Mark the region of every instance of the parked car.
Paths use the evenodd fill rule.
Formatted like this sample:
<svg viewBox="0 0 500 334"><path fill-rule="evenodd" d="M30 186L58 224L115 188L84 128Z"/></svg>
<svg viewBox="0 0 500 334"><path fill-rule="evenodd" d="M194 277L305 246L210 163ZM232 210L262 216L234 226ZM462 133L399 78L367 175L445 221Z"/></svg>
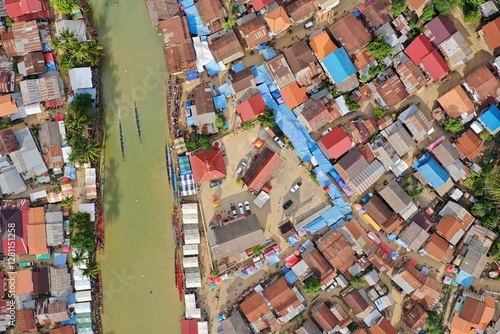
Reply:
<svg viewBox="0 0 500 334"><path fill-rule="evenodd" d="M327 134L333 130L331 129L333 128L329 127L320 134L323 136Z"/></svg>
<svg viewBox="0 0 500 334"><path fill-rule="evenodd" d="M295 185L294 184L290 190L293 194L294 193L299 189L302 184L301 182L298 182Z"/></svg>
<svg viewBox="0 0 500 334"><path fill-rule="evenodd" d="M237 217L238 215L236 208L236 207L235 205L231 205L231 210L233 217Z"/></svg>
<svg viewBox="0 0 500 334"><path fill-rule="evenodd" d="M245 211L242 203L240 203L242 202L238 203L238 206L239 212L242 216L243 215L245 214Z"/></svg>
<svg viewBox="0 0 500 334"><path fill-rule="evenodd" d="M276 143L282 148L285 148L285 145L283 141L277 136L273 138Z"/></svg>
<svg viewBox="0 0 500 334"><path fill-rule="evenodd" d="M337 281L334 281L331 285L327 287L326 291L329 292L330 292L338 285Z"/></svg>
<svg viewBox="0 0 500 334"><path fill-rule="evenodd" d="M245 201L244 203L246 211L246 214L249 215L251 214L250 204L249 201Z"/></svg>
<svg viewBox="0 0 500 334"><path fill-rule="evenodd" d="M305 29L308 29L314 26L315 25L315 21L313 20L311 20L307 22L304 25Z"/></svg>
<svg viewBox="0 0 500 334"><path fill-rule="evenodd" d="M292 200L289 200L283 204L283 209L286 210L291 206L292 206L293 202Z"/></svg>
<svg viewBox="0 0 500 334"><path fill-rule="evenodd" d="M247 162L246 161L242 161L237 169L236 173L239 174L244 170L247 164Z"/></svg>

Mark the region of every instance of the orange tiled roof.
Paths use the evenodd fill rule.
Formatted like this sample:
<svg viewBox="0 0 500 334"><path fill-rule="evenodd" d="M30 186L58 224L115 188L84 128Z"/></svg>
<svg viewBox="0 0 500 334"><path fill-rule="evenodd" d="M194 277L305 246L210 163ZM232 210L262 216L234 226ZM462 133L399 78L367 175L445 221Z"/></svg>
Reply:
<svg viewBox="0 0 500 334"><path fill-rule="evenodd" d="M490 22L483 26L482 30L484 39L486 43L491 50L493 50L500 46L500 18L496 18L496 19Z"/></svg>
<svg viewBox="0 0 500 334"><path fill-rule="evenodd" d="M313 50L320 61L330 54L334 51L338 49L338 48L333 42L326 31L322 31L322 32L318 34L311 38L310 42L310 46Z"/></svg>
<svg viewBox="0 0 500 334"><path fill-rule="evenodd" d="M458 85L437 99L439 103L447 114L451 117L458 118L464 114L469 115L474 112L474 105L464 90L461 85Z"/></svg>
<svg viewBox="0 0 500 334"><path fill-rule="evenodd" d="M6 95L0 96L0 117L2 117L10 115L15 113L19 111L17 107L16 102L13 98L12 100L10 93Z"/></svg>
<svg viewBox="0 0 500 334"><path fill-rule="evenodd" d="M18 294L25 294L33 291L33 289L32 274L31 269L24 269L16 272L12 272L8 273L9 278L11 276L15 277L16 284L15 287L15 293Z"/></svg>
<svg viewBox="0 0 500 334"><path fill-rule="evenodd" d="M279 7L265 15L265 20L267 21L268 25L273 33L277 34L289 28L292 24L292 23L285 10L281 5Z"/></svg>
<svg viewBox="0 0 500 334"><path fill-rule="evenodd" d="M306 93L307 91L305 87L301 87L295 82L280 90L281 95L283 98L288 108L292 109L300 105L308 100L307 94Z"/></svg>

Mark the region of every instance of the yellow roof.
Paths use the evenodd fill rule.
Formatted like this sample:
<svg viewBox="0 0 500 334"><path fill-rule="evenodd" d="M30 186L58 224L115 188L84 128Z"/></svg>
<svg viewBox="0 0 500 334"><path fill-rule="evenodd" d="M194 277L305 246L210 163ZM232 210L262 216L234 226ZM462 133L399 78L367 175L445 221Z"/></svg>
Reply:
<svg viewBox="0 0 500 334"><path fill-rule="evenodd" d="M364 213L363 216L364 220L373 227L376 231L380 231L381 229L381 228L371 217L368 213Z"/></svg>

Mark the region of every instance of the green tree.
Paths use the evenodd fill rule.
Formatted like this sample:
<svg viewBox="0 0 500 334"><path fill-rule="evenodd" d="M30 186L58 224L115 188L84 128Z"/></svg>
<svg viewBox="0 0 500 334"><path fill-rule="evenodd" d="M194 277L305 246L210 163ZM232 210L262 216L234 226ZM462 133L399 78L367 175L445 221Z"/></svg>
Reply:
<svg viewBox="0 0 500 334"><path fill-rule="evenodd" d="M69 209L75 204L76 200L74 196L72 195L70 196L68 196L63 199L60 204L62 208Z"/></svg>
<svg viewBox="0 0 500 334"><path fill-rule="evenodd" d="M497 242L493 244L493 245L490 249L488 255L489 258L494 261L500 261L500 243L498 242Z"/></svg>
<svg viewBox="0 0 500 334"><path fill-rule="evenodd" d="M404 12L406 11L407 7L406 2L403 0L394 0L392 3L392 13L394 17L398 16Z"/></svg>
<svg viewBox="0 0 500 334"><path fill-rule="evenodd" d="M99 266L98 262L94 261L87 263L87 267L82 270L82 276L85 277L94 278L95 280L99 274Z"/></svg>
<svg viewBox="0 0 500 334"><path fill-rule="evenodd" d="M5 23L6 27L10 28L11 26L12 28L12 23L13 23L12 19L8 17L5 17Z"/></svg>
<svg viewBox="0 0 500 334"><path fill-rule="evenodd" d="M344 96L346 105L350 111L360 110L360 105L350 97L350 95L345 94Z"/></svg>
<svg viewBox="0 0 500 334"><path fill-rule="evenodd" d="M391 54L393 50L391 45L390 44L386 42L385 37L384 35L379 35L371 42L367 45L367 50L378 60L382 60L384 59Z"/></svg>
<svg viewBox="0 0 500 334"><path fill-rule="evenodd" d="M233 28L233 27L236 23L236 20L233 18L229 18L223 25L223 29L225 30L229 30Z"/></svg>
<svg viewBox="0 0 500 334"><path fill-rule="evenodd" d="M467 5L471 5L469 6L476 8L478 7L485 2L487 1L485 0L465 0L464 7Z"/></svg>
<svg viewBox="0 0 500 334"><path fill-rule="evenodd" d="M73 266L78 265L83 263L86 258L86 255L84 250L80 249L75 249L71 258L71 262Z"/></svg>
<svg viewBox="0 0 500 334"><path fill-rule="evenodd" d="M487 215L489 211L493 206L493 204L489 202L483 201L479 201L475 203L474 202L473 208L472 206L471 213L476 217L483 217Z"/></svg>
<svg viewBox="0 0 500 334"><path fill-rule="evenodd" d="M470 24L476 24L480 22L480 16L479 11L477 7L469 3L466 3L463 8L464 18L464 22Z"/></svg>
<svg viewBox="0 0 500 334"><path fill-rule="evenodd" d="M378 65L376 66L371 66L368 71L368 75L371 77L374 77L383 72L386 68L387 67L383 66Z"/></svg>
<svg viewBox="0 0 500 334"><path fill-rule="evenodd" d="M79 43L79 42L74 32L70 32L69 30L65 29L56 37L51 40L51 44L52 48L54 51L63 53L66 51L71 49L75 47L75 45Z"/></svg>
<svg viewBox="0 0 500 334"><path fill-rule="evenodd" d="M76 143L72 147L72 152L69 158L70 161L81 165L84 164L90 164L94 163L99 160L101 152L101 147L91 138L83 137Z"/></svg>
<svg viewBox="0 0 500 334"><path fill-rule="evenodd" d="M314 295L318 294L321 289L321 286L319 281L316 277L312 276L311 276L304 281L304 292L308 295Z"/></svg>
<svg viewBox="0 0 500 334"><path fill-rule="evenodd" d="M69 221L69 228L71 236L73 237L79 234L84 234L88 232L88 231L92 232L94 227L92 223L90 218L90 214L82 212L79 211L72 216Z"/></svg>
<svg viewBox="0 0 500 334"><path fill-rule="evenodd" d="M436 12L434 6L429 6L431 7L425 7L420 18L421 21L423 22L427 22L433 19L436 14Z"/></svg>
<svg viewBox="0 0 500 334"><path fill-rule="evenodd" d="M217 117L215 121L215 125L220 129L224 128L225 122L225 118L222 116L218 116L220 117Z"/></svg>
<svg viewBox="0 0 500 334"><path fill-rule="evenodd" d="M269 108L264 111L264 112L257 116L257 121L261 122L264 126L266 126L271 127L271 128L276 126L276 123L274 119L276 112L272 109Z"/></svg>
<svg viewBox="0 0 500 334"><path fill-rule="evenodd" d="M255 246L252 249L253 254L257 256L261 254L262 252L262 247L259 245Z"/></svg>
<svg viewBox="0 0 500 334"><path fill-rule="evenodd" d="M198 148L198 144L196 140L192 138L190 139L185 141L186 145L186 149L190 152L196 150Z"/></svg>
<svg viewBox="0 0 500 334"><path fill-rule="evenodd" d="M495 137L489 132L487 131L482 131L479 135L480 139L484 141L491 140Z"/></svg>
<svg viewBox="0 0 500 334"><path fill-rule="evenodd" d="M459 133L463 131L464 129L464 127L462 123L456 118L452 118L450 117L445 120L444 127L445 130L454 133Z"/></svg>
<svg viewBox="0 0 500 334"><path fill-rule="evenodd" d="M76 0L50 0L51 5L59 12L65 14L70 14L73 10L74 7L78 5Z"/></svg>
<svg viewBox="0 0 500 334"><path fill-rule="evenodd" d="M212 147L209 137L205 135L200 135L198 142L199 146L205 151L207 151L211 149Z"/></svg>
<svg viewBox="0 0 500 334"><path fill-rule="evenodd" d="M500 205L500 171L497 171L497 172L491 175L485 183L486 188L488 193L493 199L496 203L498 205Z"/></svg>
<svg viewBox="0 0 500 334"><path fill-rule="evenodd" d="M381 119L382 118L386 115L387 111L387 110L379 106L376 106L373 112L377 119Z"/></svg>
<svg viewBox="0 0 500 334"><path fill-rule="evenodd" d="M451 14L454 10L455 8L459 6L461 1L453 0L433 0L433 1L435 8L440 14L444 15Z"/></svg>

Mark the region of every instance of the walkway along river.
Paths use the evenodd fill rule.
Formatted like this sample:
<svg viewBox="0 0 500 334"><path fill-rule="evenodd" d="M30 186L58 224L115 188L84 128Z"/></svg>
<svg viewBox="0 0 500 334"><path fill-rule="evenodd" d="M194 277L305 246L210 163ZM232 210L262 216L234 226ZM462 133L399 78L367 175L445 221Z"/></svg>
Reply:
<svg viewBox="0 0 500 334"><path fill-rule="evenodd" d="M105 334L154 333L181 333L180 320L183 310L175 285L174 266L174 243L171 225L172 194L168 184L165 156L165 140L167 133L165 86L167 76L161 41L150 21L143 0L120 0L116 7L112 0L91 0L99 40L103 43L106 55L103 62L101 88L105 112L105 168L104 193L105 245L104 254L97 257L101 264L104 301L103 329ZM142 146L138 137L134 112L134 100L141 116ZM123 129L124 159L120 148L119 113Z"/></svg>

